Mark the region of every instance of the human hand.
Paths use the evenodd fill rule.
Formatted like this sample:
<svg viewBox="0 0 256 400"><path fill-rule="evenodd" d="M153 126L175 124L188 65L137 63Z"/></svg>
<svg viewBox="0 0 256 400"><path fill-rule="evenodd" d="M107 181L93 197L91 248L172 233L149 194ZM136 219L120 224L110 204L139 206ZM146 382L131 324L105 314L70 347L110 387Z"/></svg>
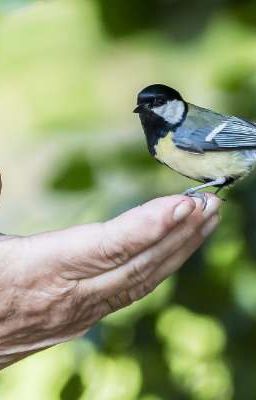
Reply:
<svg viewBox="0 0 256 400"><path fill-rule="evenodd" d="M4 366L32 352L83 334L90 327L104 316L141 298L154 289L157 285L180 267L201 244L207 235L213 231L218 222L218 209L221 202L214 196L209 194L206 210L202 210L201 201L182 196L172 196L156 199L126 212L118 217L104 223L77 226L69 229L20 238L7 238L0 242L0 257L3 261L0 265L0 283L2 290L2 298L0 304L0 313L5 321L0 331L0 362Z"/></svg>

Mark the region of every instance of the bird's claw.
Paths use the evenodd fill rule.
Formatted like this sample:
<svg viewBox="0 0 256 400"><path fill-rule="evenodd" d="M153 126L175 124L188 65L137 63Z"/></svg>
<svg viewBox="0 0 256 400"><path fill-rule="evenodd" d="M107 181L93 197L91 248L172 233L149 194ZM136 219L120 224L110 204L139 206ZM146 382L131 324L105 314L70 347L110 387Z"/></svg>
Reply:
<svg viewBox="0 0 256 400"><path fill-rule="evenodd" d="M206 193L202 192L199 192L192 189L188 189L183 193L185 196L199 198L202 202L202 207L204 211L206 207L208 199Z"/></svg>

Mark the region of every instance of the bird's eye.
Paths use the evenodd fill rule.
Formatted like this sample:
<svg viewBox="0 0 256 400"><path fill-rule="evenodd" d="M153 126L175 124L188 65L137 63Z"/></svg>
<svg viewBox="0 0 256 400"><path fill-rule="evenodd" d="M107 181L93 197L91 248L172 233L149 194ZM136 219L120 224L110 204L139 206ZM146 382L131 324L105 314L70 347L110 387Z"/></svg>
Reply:
<svg viewBox="0 0 256 400"><path fill-rule="evenodd" d="M154 104L156 106L161 106L165 104L165 100L160 98L161 99L155 99Z"/></svg>

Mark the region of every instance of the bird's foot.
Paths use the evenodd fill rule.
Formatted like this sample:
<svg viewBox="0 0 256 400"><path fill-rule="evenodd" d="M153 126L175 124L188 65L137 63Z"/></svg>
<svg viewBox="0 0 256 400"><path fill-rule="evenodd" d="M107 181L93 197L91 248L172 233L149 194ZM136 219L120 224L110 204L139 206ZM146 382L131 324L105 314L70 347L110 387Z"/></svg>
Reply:
<svg viewBox="0 0 256 400"><path fill-rule="evenodd" d="M206 207L208 199L206 193L202 192L199 192L193 189L188 189L182 194L189 197L193 197L198 198L202 201L202 207L204 211Z"/></svg>

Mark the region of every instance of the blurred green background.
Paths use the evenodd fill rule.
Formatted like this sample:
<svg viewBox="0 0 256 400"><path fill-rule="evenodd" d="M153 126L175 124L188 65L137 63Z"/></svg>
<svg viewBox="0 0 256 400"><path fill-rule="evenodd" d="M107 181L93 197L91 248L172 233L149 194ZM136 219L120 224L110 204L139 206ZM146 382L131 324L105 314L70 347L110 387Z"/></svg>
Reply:
<svg viewBox="0 0 256 400"><path fill-rule="evenodd" d="M132 113L137 92L146 85L155 82L166 83L180 90L189 101L227 113L234 113L256 120L256 4L254 0L70 0L36 1L0 0L0 167L3 179L3 191L1 199L1 231L22 234L68 226L72 224L106 219L126 209L153 197L180 192L191 184L184 178L158 165L148 154L139 121ZM33 356L3 371L0 377L0 398L6 400L234 400L256 400L256 187L254 174L228 193L228 201L223 206L222 224L218 231L181 271L145 299L107 318L91 330L84 339L61 345Z"/></svg>

